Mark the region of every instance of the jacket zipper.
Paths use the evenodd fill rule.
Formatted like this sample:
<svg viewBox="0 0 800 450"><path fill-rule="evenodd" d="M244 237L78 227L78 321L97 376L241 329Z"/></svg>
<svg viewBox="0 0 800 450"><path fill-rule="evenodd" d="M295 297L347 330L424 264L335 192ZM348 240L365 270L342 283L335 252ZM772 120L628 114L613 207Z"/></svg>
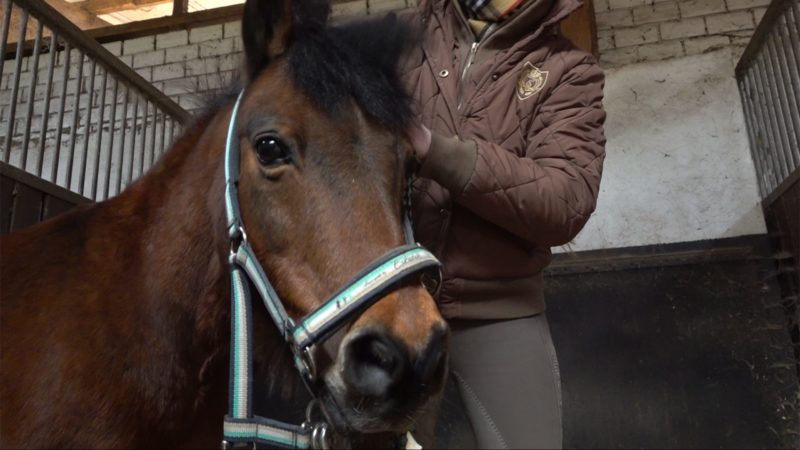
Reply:
<svg viewBox="0 0 800 450"><path fill-rule="evenodd" d="M460 113L463 106L464 100L463 96L464 94L464 86L469 70L473 63L477 52L479 49L482 43L486 42L489 36L496 30L496 23L491 23L483 34L480 40L472 43L468 54L467 59L461 72L458 95L458 103L457 108Z"/></svg>
<svg viewBox="0 0 800 450"><path fill-rule="evenodd" d="M464 85L469 69L472 64L474 60L475 55L479 46L479 42L473 42L468 54L467 59L462 70L459 84L458 103L457 110L461 111L463 104L463 97Z"/></svg>

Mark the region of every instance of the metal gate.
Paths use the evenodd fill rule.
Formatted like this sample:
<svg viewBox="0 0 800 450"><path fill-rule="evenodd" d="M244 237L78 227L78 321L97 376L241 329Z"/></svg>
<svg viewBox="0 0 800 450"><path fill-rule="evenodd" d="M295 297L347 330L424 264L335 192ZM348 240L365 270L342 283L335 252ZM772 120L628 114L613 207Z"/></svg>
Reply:
<svg viewBox="0 0 800 450"><path fill-rule="evenodd" d="M72 204L90 200L99 201L117 194L150 167L167 148L189 116L187 112L42 0L2 0L3 11L0 41L3 56L0 60L0 160L3 194L0 200L0 230L5 231L19 227L38 214L38 219L44 219L53 213L46 198L57 197ZM29 218L19 222L20 213ZM31 194L31 187L40 194Z"/></svg>
<svg viewBox="0 0 800 450"><path fill-rule="evenodd" d="M800 0L775 0L769 7L736 68L736 74L745 114L752 156L755 164L766 222L771 236L776 262L775 277L780 287L782 298L781 304L794 351L796 375L800 378L800 307L797 302L800 291Z"/></svg>

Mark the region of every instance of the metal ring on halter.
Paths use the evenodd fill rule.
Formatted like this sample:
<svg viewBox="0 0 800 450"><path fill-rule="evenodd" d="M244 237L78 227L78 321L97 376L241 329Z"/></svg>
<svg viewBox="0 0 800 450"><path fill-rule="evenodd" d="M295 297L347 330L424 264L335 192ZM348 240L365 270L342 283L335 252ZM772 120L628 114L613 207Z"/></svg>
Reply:
<svg viewBox="0 0 800 450"><path fill-rule="evenodd" d="M315 449L327 450L331 447L328 444L328 425L325 423L317 423L313 425L311 438L312 446Z"/></svg>
<svg viewBox="0 0 800 450"><path fill-rule="evenodd" d="M436 297L441 289L443 277L441 267L436 269L436 275L432 274L431 271L424 272L420 276L420 281L425 289L426 289L431 296Z"/></svg>

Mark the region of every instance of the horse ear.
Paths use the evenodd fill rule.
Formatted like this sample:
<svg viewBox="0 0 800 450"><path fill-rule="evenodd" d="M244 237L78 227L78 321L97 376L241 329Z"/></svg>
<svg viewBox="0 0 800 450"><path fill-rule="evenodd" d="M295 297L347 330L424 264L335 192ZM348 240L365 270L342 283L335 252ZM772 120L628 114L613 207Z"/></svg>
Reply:
<svg viewBox="0 0 800 450"><path fill-rule="evenodd" d="M242 22L242 38L244 45L248 77L252 79L273 59L285 52L291 38L293 21L292 0L247 0L245 4Z"/></svg>
<svg viewBox="0 0 800 450"><path fill-rule="evenodd" d="M248 75L251 80L273 60L283 54L289 47L298 28L320 28L324 26L330 10L329 2L320 0L247 0L245 4L242 22L242 38L244 45Z"/></svg>

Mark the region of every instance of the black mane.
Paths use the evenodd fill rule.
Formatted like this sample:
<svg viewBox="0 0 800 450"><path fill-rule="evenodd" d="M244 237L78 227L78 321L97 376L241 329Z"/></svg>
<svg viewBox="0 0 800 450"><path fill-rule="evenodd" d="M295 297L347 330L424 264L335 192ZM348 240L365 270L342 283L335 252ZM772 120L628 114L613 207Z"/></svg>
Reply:
<svg viewBox="0 0 800 450"><path fill-rule="evenodd" d="M412 119L410 100L399 78L398 64L405 53L418 43L418 31L396 19L393 14L381 19L364 20L313 30L300 30L287 55L292 78L299 88L305 92L315 105L327 113L333 115L343 100L352 97L367 115L384 126L396 131L405 129Z"/></svg>
<svg viewBox="0 0 800 450"><path fill-rule="evenodd" d="M413 118L410 98L399 78L399 63L407 52L418 43L420 34L417 28L400 21L392 14L382 18L360 20L327 27L321 22L302 23L295 31L294 41L285 56L288 62L289 74L296 85L319 109L332 116L336 115L339 107L349 98L353 98L367 116L396 133L406 129ZM222 92L208 99L205 113L212 113L225 104L233 100L242 88L242 81L236 76L234 82Z"/></svg>

